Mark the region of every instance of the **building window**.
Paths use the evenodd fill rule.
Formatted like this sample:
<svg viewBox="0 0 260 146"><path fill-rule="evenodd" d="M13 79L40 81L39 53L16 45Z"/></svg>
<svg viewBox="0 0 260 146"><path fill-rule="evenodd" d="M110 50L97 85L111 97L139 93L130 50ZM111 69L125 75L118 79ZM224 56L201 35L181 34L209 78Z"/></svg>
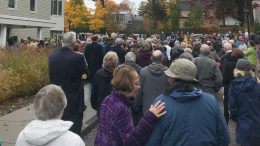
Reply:
<svg viewBox="0 0 260 146"><path fill-rule="evenodd" d="M63 5L62 4L62 0L52 0L51 3L51 15L62 15Z"/></svg>
<svg viewBox="0 0 260 146"><path fill-rule="evenodd" d="M8 5L9 8L16 8L16 0L9 0Z"/></svg>
<svg viewBox="0 0 260 146"><path fill-rule="evenodd" d="M30 11L35 11L36 7L36 0L30 0Z"/></svg>

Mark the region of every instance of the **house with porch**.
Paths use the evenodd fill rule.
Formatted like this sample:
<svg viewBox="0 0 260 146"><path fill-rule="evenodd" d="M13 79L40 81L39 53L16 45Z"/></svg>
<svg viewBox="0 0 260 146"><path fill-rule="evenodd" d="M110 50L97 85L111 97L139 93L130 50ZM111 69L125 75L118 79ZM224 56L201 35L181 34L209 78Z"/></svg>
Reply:
<svg viewBox="0 0 260 146"><path fill-rule="evenodd" d="M27 40L28 36L29 37L33 38L31 39L40 40L53 38L56 39L63 33L64 29L64 0L0 0L0 47L5 47L7 40L11 37L16 36L18 39L18 41L22 39Z"/></svg>

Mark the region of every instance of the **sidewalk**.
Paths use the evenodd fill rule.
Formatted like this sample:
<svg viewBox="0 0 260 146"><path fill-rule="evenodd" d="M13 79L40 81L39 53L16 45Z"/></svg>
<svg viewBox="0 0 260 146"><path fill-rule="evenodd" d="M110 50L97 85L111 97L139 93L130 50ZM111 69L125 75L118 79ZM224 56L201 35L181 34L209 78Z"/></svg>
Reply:
<svg viewBox="0 0 260 146"><path fill-rule="evenodd" d="M29 105L29 106L22 108L4 116L0 117L0 137L3 141L3 142L2 146L14 146L19 133L29 122L36 118L33 108L33 105ZM83 136L87 133L96 125L97 121L96 115L96 111L91 108L90 102L88 94L88 85L85 85L84 89L85 91L85 103L87 106L87 108L84 113L83 123L82 130Z"/></svg>

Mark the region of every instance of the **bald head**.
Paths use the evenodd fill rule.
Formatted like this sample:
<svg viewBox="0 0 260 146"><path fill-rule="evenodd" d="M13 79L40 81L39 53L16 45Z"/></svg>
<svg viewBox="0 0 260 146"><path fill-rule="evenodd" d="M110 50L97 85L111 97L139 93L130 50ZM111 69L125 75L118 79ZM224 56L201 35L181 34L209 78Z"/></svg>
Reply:
<svg viewBox="0 0 260 146"><path fill-rule="evenodd" d="M152 56L152 61L155 63L160 63L161 64L163 60L163 53L159 50L155 50L157 51L153 51Z"/></svg>
<svg viewBox="0 0 260 146"><path fill-rule="evenodd" d="M203 44L200 49L200 54L204 55L208 55L210 52L210 46L206 44Z"/></svg>

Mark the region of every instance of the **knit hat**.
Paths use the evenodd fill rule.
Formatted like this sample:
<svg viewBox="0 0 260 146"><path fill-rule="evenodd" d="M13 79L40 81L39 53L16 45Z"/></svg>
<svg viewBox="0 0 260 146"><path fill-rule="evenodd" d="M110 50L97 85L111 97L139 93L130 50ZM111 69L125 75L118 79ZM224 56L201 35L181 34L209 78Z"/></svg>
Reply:
<svg viewBox="0 0 260 146"><path fill-rule="evenodd" d="M236 64L236 69L244 71L250 71L251 70L251 66L249 61L245 58L241 58L243 59L239 59Z"/></svg>
<svg viewBox="0 0 260 146"><path fill-rule="evenodd" d="M174 78L180 79L181 80L193 82L197 82L197 80L195 79L197 71L197 69L194 63L187 59L181 58L173 61L169 69L163 72L168 76Z"/></svg>

